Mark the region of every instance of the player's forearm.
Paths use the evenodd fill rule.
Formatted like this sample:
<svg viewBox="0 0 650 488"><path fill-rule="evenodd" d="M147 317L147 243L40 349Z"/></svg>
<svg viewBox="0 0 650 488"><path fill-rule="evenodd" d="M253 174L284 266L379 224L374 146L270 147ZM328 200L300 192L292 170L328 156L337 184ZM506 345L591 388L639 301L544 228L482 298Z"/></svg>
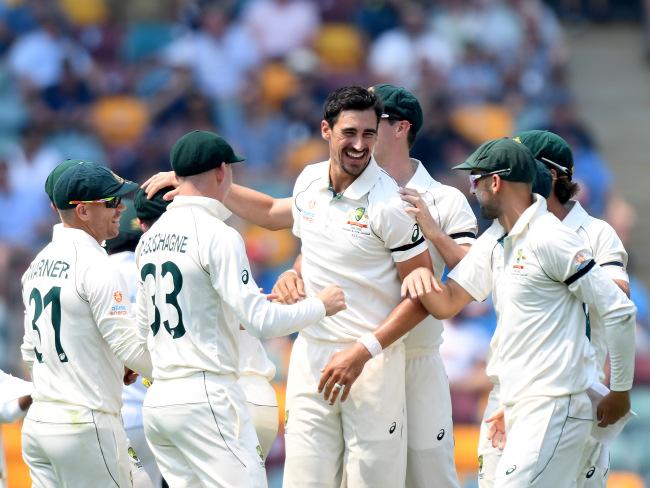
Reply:
<svg viewBox="0 0 650 488"><path fill-rule="evenodd" d="M325 307L320 299L313 297L307 298L293 305L286 305L269 302L264 295L258 293L258 297L248 298L248 305L241 303L239 320L250 334L261 339L284 336L294 333L325 318Z"/></svg>
<svg viewBox="0 0 650 488"><path fill-rule="evenodd" d="M595 310L601 318L604 326L606 344L610 356L611 372L610 386L613 391L626 391L631 388L634 374L635 326L636 307L600 268L596 267L568 287L576 296L581 301L588 304L591 310Z"/></svg>
<svg viewBox="0 0 650 488"><path fill-rule="evenodd" d="M455 242L456 241L442 231L438 230L429 236L426 236L436 248L442 257L449 270L453 269L463 258L467 253L469 249L469 245L461 245Z"/></svg>
<svg viewBox="0 0 650 488"><path fill-rule="evenodd" d="M122 317L124 318L103 321L98 324L99 329L111 350L120 361L130 369L145 377L152 378L152 364L150 354L147 348L146 340L143 340L137 329L135 322L129 317Z"/></svg>
<svg viewBox="0 0 650 488"><path fill-rule="evenodd" d="M383 348L384 349L396 341L411 330L429 315L418 299L407 298L395 307L388 317L373 333Z"/></svg>
<svg viewBox="0 0 650 488"><path fill-rule="evenodd" d="M427 311L430 314L439 320L444 320L449 319L457 315L464 306L472 300L469 295L461 297L454 289L451 284L456 282L449 281L440 285L442 292L440 293L434 291L420 297L420 301Z"/></svg>
<svg viewBox="0 0 650 488"><path fill-rule="evenodd" d="M239 185L233 184L224 202L227 207L234 213L240 217L252 223L271 230L276 230L290 228L293 224L290 199L276 199L264 193L245 187Z"/></svg>

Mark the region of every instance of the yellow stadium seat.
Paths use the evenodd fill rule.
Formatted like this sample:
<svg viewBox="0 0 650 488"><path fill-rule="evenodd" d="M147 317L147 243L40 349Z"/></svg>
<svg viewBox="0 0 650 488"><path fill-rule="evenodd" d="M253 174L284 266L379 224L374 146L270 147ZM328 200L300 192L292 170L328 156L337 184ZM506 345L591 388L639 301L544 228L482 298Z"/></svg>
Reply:
<svg viewBox="0 0 650 488"><path fill-rule="evenodd" d="M27 467L22 459L21 448L21 423L16 423L12 424L5 424L1 425L1 432L3 437L7 467L8 488L27 488L31 487L31 481Z"/></svg>
<svg viewBox="0 0 650 488"><path fill-rule="evenodd" d="M460 477L463 478L475 476L478 471L478 459L477 454L479 434L479 425L458 424L454 426L455 453L456 468Z"/></svg>
<svg viewBox="0 0 650 488"><path fill-rule="evenodd" d="M450 121L454 128L464 137L469 141L475 144L480 144L486 141L502 137L510 136L514 130L514 123L512 115L504 106L487 104L485 105L473 105L456 108L451 114Z"/></svg>
<svg viewBox="0 0 650 488"><path fill-rule="evenodd" d="M136 98L128 95L117 95L102 98L94 105L91 111L91 118L93 125L106 144L110 146L130 145L138 141L148 126L149 120L149 113L145 104Z"/></svg>
<svg viewBox="0 0 650 488"><path fill-rule="evenodd" d="M614 471L609 474L607 486L609 488L645 488L645 484L643 479L637 474L632 472L620 472Z"/></svg>
<svg viewBox="0 0 650 488"><path fill-rule="evenodd" d="M317 36L314 42L315 49L321 60L330 70L342 72L355 70L360 67L364 59L364 43L361 35L358 30L349 24L339 23L330 23L324 25Z"/></svg>

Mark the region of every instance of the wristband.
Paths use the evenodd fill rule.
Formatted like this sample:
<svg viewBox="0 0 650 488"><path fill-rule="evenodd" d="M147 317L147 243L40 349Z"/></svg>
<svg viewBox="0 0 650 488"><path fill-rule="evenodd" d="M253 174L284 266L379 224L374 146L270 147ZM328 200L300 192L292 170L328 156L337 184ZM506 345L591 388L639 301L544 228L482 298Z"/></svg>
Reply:
<svg viewBox="0 0 650 488"><path fill-rule="evenodd" d="M295 269L291 268L289 269L284 271L280 276L287 273L287 272L291 272L295 274L295 275L299 277L299 275L297 271Z"/></svg>
<svg viewBox="0 0 650 488"><path fill-rule="evenodd" d="M356 340L360 343L368 350L372 357L376 357L378 355L382 353L382 346L373 333L370 332L363 335Z"/></svg>

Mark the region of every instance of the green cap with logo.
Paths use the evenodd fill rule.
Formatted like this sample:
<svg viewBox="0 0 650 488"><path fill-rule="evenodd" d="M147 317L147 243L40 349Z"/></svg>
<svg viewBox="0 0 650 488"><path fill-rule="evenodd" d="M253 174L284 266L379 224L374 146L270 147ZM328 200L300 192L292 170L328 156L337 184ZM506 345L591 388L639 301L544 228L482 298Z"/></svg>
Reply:
<svg viewBox="0 0 650 488"><path fill-rule="evenodd" d="M535 161L536 165L536 173L532 188L532 192L540 195L546 199L550 196L552 189L552 176L549 169L544 164L539 161Z"/></svg>
<svg viewBox="0 0 650 488"><path fill-rule="evenodd" d="M170 191L174 190L174 187L169 186L160 190L150 199L148 199L145 191L141 189L137 191L134 199L135 211L138 218L144 220L156 220L165 212L167 207L171 202L163 199L163 196Z"/></svg>
<svg viewBox="0 0 650 488"><path fill-rule="evenodd" d="M544 130L532 130L523 132L514 138L529 148L536 159L541 161L550 167L557 170L560 176L565 175L570 179L572 178L574 167L573 155L570 147L566 141L558 135L552 132Z"/></svg>
<svg viewBox="0 0 650 488"><path fill-rule="evenodd" d="M244 161L244 158L235 154L232 148L223 138L212 132L206 131L196 130L186 134L176 141L171 150L170 157L171 166L177 175L182 177L196 175L218 167L223 163L231 164L237 162Z"/></svg>
<svg viewBox="0 0 650 488"><path fill-rule="evenodd" d="M120 250L127 250L126 247L130 250L134 250L136 245L143 233L141 229L137 218L133 200L129 199L123 199L122 202L126 207L120 216L119 232L118 236L105 242L105 248L110 252L116 252Z"/></svg>
<svg viewBox="0 0 650 488"><path fill-rule="evenodd" d="M138 185L119 176L106 167L96 163L85 161L81 161L66 169L59 177L54 186L53 199L55 206L59 209L67 209L74 208L76 204L71 204L70 201L85 202L90 202L117 196L123 196L137 189Z"/></svg>
<svg viewBox="0 0 650 488"><path fill-rule="evenodd" d="M46 179L44 187L47 194L51 202L54 203L54 199L53 194L55 185L62 173L66 171L69 168L83 161L82 160L76 159L68 159L58 164L51 172Z"/></svg>
<svg viewBox="0 0 650 488"><path fill-rule="evenodd" d="M480 170L486 172L504 171L499 176L505 181L530 183L534 181L536 172L535 159L529 149L521 143L509 138L501 138L484 143L462 163L452 169L465 170Z"/></svg>
<svg viewBox="0 0 650 488"><path fill-rule="evenodd" d="M402 87L398 87L390 84L379 84L372 87L371 89L380 99L383 103L384 107L384 112L381 118L394 118L398 120L406 120L411 123L414 133L418 132L422 126L423 122L423 113L419 102L415 96L409 91Z"/></svg>

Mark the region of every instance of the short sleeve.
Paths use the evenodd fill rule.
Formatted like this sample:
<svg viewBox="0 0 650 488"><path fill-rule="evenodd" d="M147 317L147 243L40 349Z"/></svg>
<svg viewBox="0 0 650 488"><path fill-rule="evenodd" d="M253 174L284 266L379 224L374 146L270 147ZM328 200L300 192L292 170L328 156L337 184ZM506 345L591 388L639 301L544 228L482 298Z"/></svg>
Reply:
<svg viewBox="0 0 650 488"><path fill-rule="evenodd" d="M538 231L535 237L537 255L544 271L552 279L569 285L590 271L596 263L591 253L582 240L574 231L562 225L557 225L552 227L544 226L542 231Z"/></svg>
<svg viewBox="0 0 650 488"><path fill-rule="evenodd" d="M494 237L492 233L489 229L480 237L476 241L469 251L464 257L448 274L448 278L453 280L469 293L475 301L483 301L487 299L491 293L492 289L492 259L491 254L496 246L500 245Z"/></svg>
<svg viewBox="0 0 650 488"><path fill-rule="evenodd" d="M382 240L386 248L390 251L393 261L397 263L405 261L422 253L427 250L426 242L420 229L414 218L407 213L403 208L401 200L397 198L391 198L388 202L377 205L376 211L371 215L373 229L377 229L378 235Z"/></svg>
<svg viewBox="0 0 650 488"><path fill-rule="evenodd" d="M604 221L600 221L601 225L599 231L595 237L595 242L592 242L593 251L596 262L605 272L611 279L629 282L629 278L626 270L628 259L628 254L624 247L622 242L612 227Z"/></svg>
<svg viewBox="0 0 650 488"><path fill-rule="evenodd" d="M458 190L450 186L440 202L441 224L442 230L458 244L473 243L476 239L478 230L476 218L465 196Z"/></svg>

